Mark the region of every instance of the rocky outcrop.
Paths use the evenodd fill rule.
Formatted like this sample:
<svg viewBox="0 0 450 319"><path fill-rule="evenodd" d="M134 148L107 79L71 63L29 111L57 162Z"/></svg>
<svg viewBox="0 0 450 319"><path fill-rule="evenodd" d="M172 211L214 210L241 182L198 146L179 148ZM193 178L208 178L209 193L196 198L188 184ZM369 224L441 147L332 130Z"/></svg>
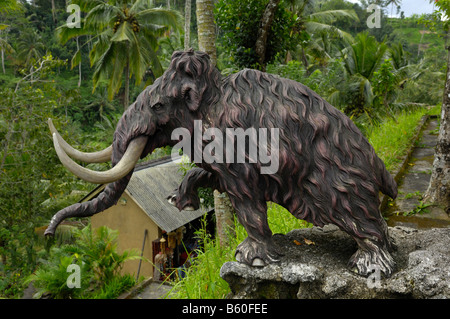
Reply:
<svg viewBox="0 0 450 319"><path fill-rule="evenodd" d="M392 255L396 262L396 272L389 278L384 278L375 270L367 279L350 271L347 267L348 260L358 247L350 236L330 224L322 228L316 227L291 231L287 235L276 234L273 238L285 255L280 262L262 267L252 267L236 262L227 262L222 266L220 275L230 286L232 292L229 298L356 298L360 299L375 298L450 298L450 228L438 228L427 230L419 230L397 226L388 230L398 247Z"/></svg>

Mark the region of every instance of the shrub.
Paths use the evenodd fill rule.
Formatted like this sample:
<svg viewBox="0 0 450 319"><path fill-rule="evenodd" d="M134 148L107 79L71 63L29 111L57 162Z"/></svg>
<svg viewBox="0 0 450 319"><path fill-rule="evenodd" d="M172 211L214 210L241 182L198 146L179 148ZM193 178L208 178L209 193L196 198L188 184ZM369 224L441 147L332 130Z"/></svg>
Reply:
<svg viewBox="0 0 450 319"><path fill-rule="evenodd" d="M231 239L229 247L221 247L218 242L207 233L206 228L206 214L202 221L202 227L196 234L202 244L202 249L196 251L197 256L192 262L192 266L185 271L186 275L174 285L173 289L166 295L171 298L187 299L223 299L230 291L229 286L219 275L221 266L228 261L234 260L235 247L247 237L244 227L235 220L235 231L236 235ZM311 227L311 224L298 219L293 216L285 209L279 205L268 202L268 215L269 225L274 233L286 233L297 228L302 228Z"/></svg>
<svg viewBox="0 0 450 319"><path fill-rule="evenodd" d="M118 232L105 227L99 227L94 233L89 226L77 231L75 245L64 245L59 248L52 247L49 260L43 262L41 266L28 278L27 282L32 282L38 291L34 298L39 298L46 294L55 299L80 298L115 298L123 292L136 284L135 279L129 275L120 276L120 272L125 261L140 258L136 252L132 251L117 252L117 238ZM80 287L70 288L67 281L70 275L69 265L77 265L80 272Z"/></svg>
<svg viewBox="0 0 450 319"><path fill-rule="evenodd" d="M220 35L219 39L226 53L230 55L234 64L240 68L248 67L251 68L260 68L255 48L262 17L268 1L254 0L243 0L239 1L219 0L215 6L215 16ZM268 35L265 62L270 63L274 61L278 55L284 56L285 52L293 47L294 39L290 33L295 23L294 15L286 10L286 4L282 0L276 9L274 19Z"/></svg>

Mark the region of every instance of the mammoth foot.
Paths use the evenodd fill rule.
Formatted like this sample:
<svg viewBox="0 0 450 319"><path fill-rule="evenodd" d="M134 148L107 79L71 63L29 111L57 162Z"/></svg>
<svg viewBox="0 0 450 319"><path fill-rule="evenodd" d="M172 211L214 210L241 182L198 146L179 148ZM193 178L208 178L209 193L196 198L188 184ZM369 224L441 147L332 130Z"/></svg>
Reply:
<svg viewBox="0 0 450 319"><path fill-rule="evenodd" d="M197 210L199 207L199 202L200 202L197 196L192 196L192 198L183 198L179 196L178 192L175 192L166 198L168 202L172 205L176 207L180 210L191 211Z"/></svg>
<svg viewBox="0 0 450 319"><path fill-rule="evenodd" d="M387 250L379 247L375 243L370 242L371 249L367 249L359 248L353 255L350 259L348 265L349 269L361 275L367 277L374 273L379 274L383 273L386 278L390 277L393 273L395 265L395 263L392 257Z"/></svg>
<svg viewBox="0 0 450 319"><path fill-rule="evenodd" d="M262 267L268 264L278 262L283 254L279 252L278 248L275 244L272 239L263 242L259 242L252 239L248 237L240 244L238 246L235 253L236 260L241 263L244 263L248 265L258 267Z"/></svg>

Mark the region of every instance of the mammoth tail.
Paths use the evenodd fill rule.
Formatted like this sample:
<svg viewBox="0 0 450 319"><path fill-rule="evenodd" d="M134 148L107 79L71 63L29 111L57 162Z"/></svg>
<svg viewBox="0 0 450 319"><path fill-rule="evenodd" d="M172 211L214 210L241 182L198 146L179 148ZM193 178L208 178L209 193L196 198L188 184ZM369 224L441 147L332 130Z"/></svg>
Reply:
<svg viewBox="0 0 450 319"><path fill-rule="evenodd" d="M44 234L52 237L55 233L57 226L64 220L71 217L88 217L103 211L116 204L120 197L126 189L133 172L132 170L128 175L116 181L106 185L105 189L95 198L87 202L73 204L57 212L52 218Z"/></svg>
<svg viewBox="0 0 450 319"><path fill-rule="evenodd" d="M397 184L393 177L387 170L383 162L379 159L380 164L379 175L379 182L380 182L379 186L382 193L387 195L393 199L397 198Z"/></svg>

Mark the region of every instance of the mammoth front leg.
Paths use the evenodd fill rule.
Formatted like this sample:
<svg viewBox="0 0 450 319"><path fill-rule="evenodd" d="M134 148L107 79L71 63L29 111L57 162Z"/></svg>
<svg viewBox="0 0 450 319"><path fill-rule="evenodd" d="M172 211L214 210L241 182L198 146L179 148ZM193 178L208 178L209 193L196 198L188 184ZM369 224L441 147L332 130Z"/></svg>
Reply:
<svg viewBox="0 0 450 319"><path fill-rule="evenodd" d="M272 232L269 227L267 219L267 206L265 201L256 201L238 199L233 196L229 197L235 209L239 222L244 226L249 236L237 247L235 255L238 262L254 266L264 266L271 263L277 262L283 254L279 250L272 238Z"/></svg>
<svg viewBox="0 0 450 319"><path fill-rule="evenodd" d="M194 168L188 171L180 185L172 194L167 197L168 202L175 206L180 210L197 210L200 206L200 200L197 194L198 187L209 187L213 189L219 189L219 183L217 177L211 173L200 168Z"/></svg>

